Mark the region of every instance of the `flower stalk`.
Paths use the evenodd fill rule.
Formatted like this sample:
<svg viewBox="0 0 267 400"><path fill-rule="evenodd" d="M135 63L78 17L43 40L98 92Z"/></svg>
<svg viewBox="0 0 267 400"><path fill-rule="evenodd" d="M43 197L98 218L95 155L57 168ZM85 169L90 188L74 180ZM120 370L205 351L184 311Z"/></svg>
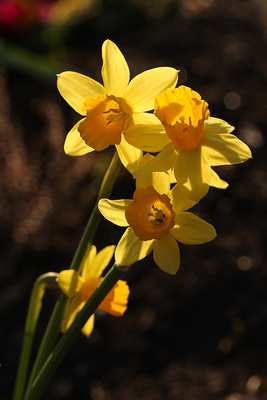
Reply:
<svg viewBox="0 0 267 400"><path fill-rule="evenodd" d="M118 174L121 164L117 151L114 154L109 166L104 177L101 185L96 203L88 222L75 254L71 263L70 268L79 271L80 266L82 265L82 261L87 249L92 243L95 234L101 220L101 215L98 209L97 205L100 199L104 197L109 197ZM62 292L54 308L36 358L28 383L28 388L30 387L49 355L52 351L60 331L60 326L65 305L68 297Z"/></svg>
<svg viewBox="0 0 267 400"><path fill-rule="evenodd" d="M21 354L18 369L15 386L15 392L14 390L13 400L18 400L22 399L23 394L25 386L25 382L27 377L28 372L28 368L36 327L41 309L42 305L42 300L44 295L47 288L57 289L58 287L57 278L58 274L53 272L49 272L38 277L35 282L32 291L29 303L24 332L24 336Z"/></svg>
<svg viewBox="0 0 267 400"><path fill-rule="evenodd" d="M38 400L43 392L43 391L53 375L65 355L80 332L86 322L95 311L98 306L118 281L129 269L129 267L121 267L115 263L103 280L89 299L72 324L59 341L54 349L49 356L30 387L29 386L25 395L24 400Z"/></svg>

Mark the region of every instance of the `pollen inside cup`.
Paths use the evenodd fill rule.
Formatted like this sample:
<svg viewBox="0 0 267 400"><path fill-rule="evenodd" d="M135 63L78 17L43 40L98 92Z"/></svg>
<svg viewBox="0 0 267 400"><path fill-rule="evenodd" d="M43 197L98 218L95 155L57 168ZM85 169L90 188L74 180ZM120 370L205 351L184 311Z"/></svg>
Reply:
<svg viewBox="0 0 267 400"><path fill-rule="evenodd" d="M134 194L132 204L126 208L125 216L130 226L139 238L144 241L154 239L158 239L169 234L170 229L174 226L174 219L175 215L169 197L164 194L159 194L151 185L150 187L137 189Z"/></svg>
<svg viewBox="0 0 267 400"><path fill-rule="evenodd" d="M111 145L119 144L121 140L121 135L127 126L132 113L132 109L123 98L117 98L113 96L102 95L96 98L89 98L85 101L81 111L86 111L86 119L80 124L78 129L82 138L88 146L92 147L97 151L101 151Z"/></svg>
<svg viewBox="0 0 267 400"><path fill-rule="evenodd" d="M204 130L204 121L208 119L210 114L208 107L208 103L205 102L198 93L185 86L181 86L175 89L169 89L164 93L157 96L155 102L155 115L157 116L164 126L168 136L176 148L180 150L191 150L198 147L202 138Z"/></svg>

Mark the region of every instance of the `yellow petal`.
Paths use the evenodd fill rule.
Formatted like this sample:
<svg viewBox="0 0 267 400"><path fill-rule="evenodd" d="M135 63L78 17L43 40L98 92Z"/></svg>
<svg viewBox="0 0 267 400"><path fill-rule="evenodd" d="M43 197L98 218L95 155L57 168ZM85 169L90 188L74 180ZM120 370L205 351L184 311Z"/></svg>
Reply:
<svg viewBox="0 0 267 400"><path fill-rule="evenodd" d="M178 245L175 239L170 235L168 235L154 242L153 251L153 257L156 264L165 272L172 275L176 274L179 268L180 264L180 253Z"/></svg>
<svg viewBox="0 0 267 400"><path fill-rule="evenodd" d="M99 278L103 272L104 270L108 265L114 253L115 248L116 247L112 245L106 247L92 257L92 252L89 253L84 262L84 264L82 272L82 276L85 280L89 278Z"/></svg>
<svg viewBox="0 0 267 400"><path fill-rule="evenodd" d="M148 255L152 250L154 240L141 241L135 234L132 228L128 228L123 235L120 240L116 248L115 253L115 257L116 263L122 266L130 265L142 259Z"/></svg>
<svg viewBox="0 0 267 400"><path fill-rule="evenodd" d="M122 135L120 144L116 146L118 153L120 159L125 168L132 174L137 169L141 159L143 155L143 151L133 146L126 141L124 135Z"/></svg>
<svg viewBox="0 0 267 400"><path fill-rule="evenodd" d="M105 89L107 95L111 95L123 97L125 91L128 84L130 78L130 74L127 62L119 49L112 41L107 40L103 43L102 50L103 65L102 68L102 76Z"/></svg>
<svg viewBox="0 0 267 400"><path fill-rule="evenodd" d="M90 97L96 97L105 94L105 89L101 84L94 80L82 74L81 74L75 72L67 71L58 75L57 86L59 91L62 96L75 111L82 115L86 115L86 111L82 111L82 107L86 99Z"/></svg>
<svg viewBox="0 0 267 400"><path fill-rule="evenodd" d="M79 125L85 120L85 118L81 120L71 129L71 130L68 134L65 140L64 147L64 149L65 153L71 156L79 156L84 155L93 151L94 151L94 149L87 145L82 138L81 139L80 133L78 130Z"/></svg>
<svg viewBox="0 0 267 400"><path fill-rule="evenodd" d="M119 226L125 227L129 225L125 217L125 209L134 201L132 200L127 200L125 199L117 200L101 199L98 204L98 208L101 213L106 219Z"/></svg>
<svg viewBox="0 0 267 400"><path fill-rule="evenodd" d="M212 134L213 135L231 133L235 128L227 123L227 122L221 119L213 117L209 117L205 122L205 134L208 135Z"/></svg>
<svg viewBox="0 0 267 400"><path fill-rule="evenodd" d="M78 294L82 288L83 280L78 273L78 272L72 269L68 269L70 270L65 270L61 271L58 275L58 282L59 286L64 293L65 294L70 298L72 298Z"/></svg>
<svg viewBox="0 0 267 400"><path fill-rule="evenodd" d="M156 157L143 167L134 172L133 176L136 178L144 174L150 173L154 171L167 171L174 166L178 156L176 152L172 143L169 143Z"/></svg>
<svg viewBox="0 0 267 400"><path fill-rule="evenodd" d="M226 189L229 185L226 181L222 180L218 175L212 168L211 171L211 177L210 186L212 186L221 189Z"/></svg>
<svg viewBox="0 0 267 400"><path fill-rule="evenodd" d="M125 98L128 103L136 113L141 112L152 110L154 107L154 103L156 95L163 92L168 88L173 88L176 86L178 78L178 71L173 68L167 67L161 67L157 68L151 69L140 74L133 78L129 84L125 93Z"/></svg>
<svg viewBox="0 0 267 400"><path fill-rule="evenodd" d="M175 239L182 243L187 244L195 245L196 244L200 244L208 242L212 240L216 237L216 232L213 226L195 215L189 212L183 212L176 214L175 221L175 226L171 229L170 233L175 237Z"/></svg>
<svg viewBox="0 0 267 400"><path fill-rule="evenodd" d="M74 299L69 299L66 304L66 306L64 312L63 319L61 325L61 332L66 332L66 331L70 326L74 320L78 312L82 309L85 304L85 302L81 302L79 298L75 297Z"/></svg>
<svg viewBox="0 0 267 400"><path fill-rule="evenodd" d="M90 274L91 275L89 276L100 277L104 270L109 264L113 256L115 250L115 246L111 245L106 247L97 253L94 262L93 269L91 265Z"/></svg>
<svg viewBox="0 0 267 400"><path fill-rule="evenodd" d="M88 336L92 333L94 326L94 324L95 318L94 313L88 320L82 329L82 333L86 336Z"/></svg>
<svg viewBox="0 0 267 400"><path fill-rule="evenodd" d="M201 143L202 145L202 150L208 159L211 166L226 165L232 164L241 163L252 157L251 152L248 146L234 135L227 133L216 133L222 131L225 126L225 130L232 128L228 124L221 120L219 122L205 125L204 135Z"/></svg>
<svg viewBox="0 0 267 400"><path fill-rule="evenodd" d="M96 246L94 245L92 245L88 247L84 257L84 261L87 260L87 263L90 265L94 264L95 258L96 258L97 250ZM83 272L82 275L84 275L84 267L83 265L82 272ZM85 274L86 276L88 275L86 274Z"/></svg>
<svg viewBox="0 0 267 400"><path fill-rule="evenodd" d="M125 139L132 145L145 151L152 152L158 152L162 150L170 141L163 126L153 114L145 113L140 114L134 114L132 117L133 124L128 127L125 132Z"/></svg>
<svg viewBox="0 0 267 400"><path fill-rule="evenodd" d="M175 213L187 210L194 206L197 202L187 197L183 191L181 190L180 186L176 184L168 194L168 196L170 199L173 206L173 209Z"/></svg>
<svg viewBox="0 0 267 400"><path fill-rule="evenodd" d="M170 178L168 173L166 172L153 172L151 173L146 174L139 176L141 177L136 178L136 187L137 189L142 188L147 188L148 186L152 186L158 193L162 194L166 194L169 192L170 188ZM139 164L139 168L141 168L151 161L154 157L148 153L147 152Z"/></svg>
<svg viewBox="0 0 267 400"><path fill-rule="evenodd" d="M180 187L187 197L197 202L206 195L209 189L210 182L211 178L211 169L208 161L206 157L202 155L200 150L201 149L197 148L192 150L186 151L181 151L177 159L174 169L175 176Z"/></svg>
<svg viewBox="0 0 267 400"><path fill-rule="evenodd" d="M142 113L134 114L132 116L132 123L138 125L158 125L159 123L159 121L157 117L152 113L144 112L140 112Z"/></svg>
<svg viewBox="0 0 267 400"><path fill-rule="evenodd" d="M84 307L85 303L86 302L82 302L77 298L76 298L72 300L68 300L68 301L65 308L64 315L61 325L61 332L64 333L70 327L79 311ZM87 336L89 336L92 332L94 325L94 318L95 320L94 313L88 320L82 329L82 333Z"/></svg>
<svg viewBox="0 0 267 400"><path fill-rule="evenodd" d="M173 168L171 169L169 169L168 172L170 179L170 183L173 184L177 183L177 181L175 177Z"/></svg>

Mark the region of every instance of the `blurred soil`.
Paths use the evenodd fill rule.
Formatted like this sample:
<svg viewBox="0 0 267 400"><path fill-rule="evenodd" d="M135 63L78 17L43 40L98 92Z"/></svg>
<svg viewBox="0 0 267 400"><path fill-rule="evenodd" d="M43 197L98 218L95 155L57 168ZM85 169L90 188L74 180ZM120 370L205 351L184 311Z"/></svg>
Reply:
<svg viewBox="0 0 267 400"><path fill-rule="evenodd" d="M231 184L226 191L212 189L199 205L199 215L214 225L217 231L217 238L211 243L199 246L181 246L181 268L175 277L163 273L149 257L133 266L127 276L131 291L128 310L121 319L97 313L95 330L89 339L80 336L67 356L43 397L52 400L177 400L267 400L267 267L266 256L267 166L266 139L267 117L267 37L265 1L255 0L196 0L159 2L119 1L105 1L91 18L70 28L57 50L64 52L65 64L100 81L101 45L106 38L113 40L120 48L129 64L133 76L146 69L166 65L180 69L180 82L197 90L210 105L211 115L225 120L236 127L235 134L251 147L254 158L245 164L217 169L221 177ZM63 146L65 135L79 118L60 96L56 88L56 79L49 83L4 64L0 68L0 219L1 250L0 281L1 342L0 358L1 400L11 399L28 301L34 280L42 273L68 268L92 208L103 174L115 149L75 158L65 156ZM123 231L104 220L94 242L98 248L117 243ZM45 325L59 293L48 291L45 297L34 350L38 348ZM112 195L114 199L131 197L134 187L129 174L122 169ZM12 40L20 46L25 41L31 51L38 52L33 31L23 40L13 33Z"/></svg>

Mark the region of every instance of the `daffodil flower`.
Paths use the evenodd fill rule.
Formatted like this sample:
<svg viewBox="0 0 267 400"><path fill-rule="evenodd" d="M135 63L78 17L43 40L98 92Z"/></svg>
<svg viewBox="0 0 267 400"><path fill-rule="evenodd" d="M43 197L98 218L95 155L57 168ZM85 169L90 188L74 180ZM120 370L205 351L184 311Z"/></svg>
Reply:
<svg viewBox="0 0 267 400"><path fill-rule="evenodd" d="M142 132L138 133L138 126L135 127L135 135L130 134L126 137L129 143L143 150L153 152L156 147L160 152L148 165L134 172L134 177L153 171L166 171L172 168L178 184L185 195L196 201L200 200L208 192L209 186L213 186L224 189L229 185L220 178L211 167L216 166L241 163L251 158L251 152L248 146L231 133L235 129L221 119L210 117L208 105L197 92L185 86L181 86L175 89L169 89L165 92L156 96L154 113L161 122L165 130L165 135L160 132L158 125L148 136Z"/></svg>
<svg viewBox="0 0 267 400"><path fill-rule="evenodd" d="M61 331L65 332L73 322L77 314L84 306L87 301L93 293L103 278L100 277L102 273L109 263L114 253L114 246L109 246L97 253L95 245L91 247L83 263L81 275L76 271L71 269L61 271L58 276L58 284L62 291L67 295L68 299L63 320L61 326ZM125 281L119 280L114 287L100 304L98 308L103 311L112 315L117 316L123 315L126 310L129 293L129 288ZM88 337L91 333L94 326L94 314L88 319L81 332Z"/></svg>
<svg viewBox="0 0 267 400"><path fill-rule="evenodd" d="M100 151L111 145L116 145L121 160L131 173L142 158L142 152L131 145L124 139L122 134L134 123L133 115L141 113L142 121L149 125L152 116L144 113L153 109L156 95L176 86L179 72L173 68L161 67L148 70L136 76L130 82L130 72L126 61L119 49L112 41L107 40L103 43L102 50L103 65L102 70L103 85L88 77L78 73L67 71L58 75L58 89L63 97L75 111L84 116L71 130L68 134L64 146L65 152L70 155L77 156L94 151Z"/></svg>
<svg viewBox="0 0 267 400"><path fill-rule="evenodd" d="M99 210L105 218L117 225L124 227L128 227L118 243L115 252L115 260L120 265L130 265L145 257L152 251L155 263L164 271L170 274L175 274L179 268L180 262L180 254L177 241L186 244L200 244L213 240L216 235L214 227L197 216L190 212L184 212L196 204L196 202L186 197L177 184L170 191L170 179L168 174L163 172L154 172L142 176L136 180L136 189L132 200L128 199L118 200L101 199L98 205ZM154 158L150 155L146 154L143 160L145 165Z"/></svg>

